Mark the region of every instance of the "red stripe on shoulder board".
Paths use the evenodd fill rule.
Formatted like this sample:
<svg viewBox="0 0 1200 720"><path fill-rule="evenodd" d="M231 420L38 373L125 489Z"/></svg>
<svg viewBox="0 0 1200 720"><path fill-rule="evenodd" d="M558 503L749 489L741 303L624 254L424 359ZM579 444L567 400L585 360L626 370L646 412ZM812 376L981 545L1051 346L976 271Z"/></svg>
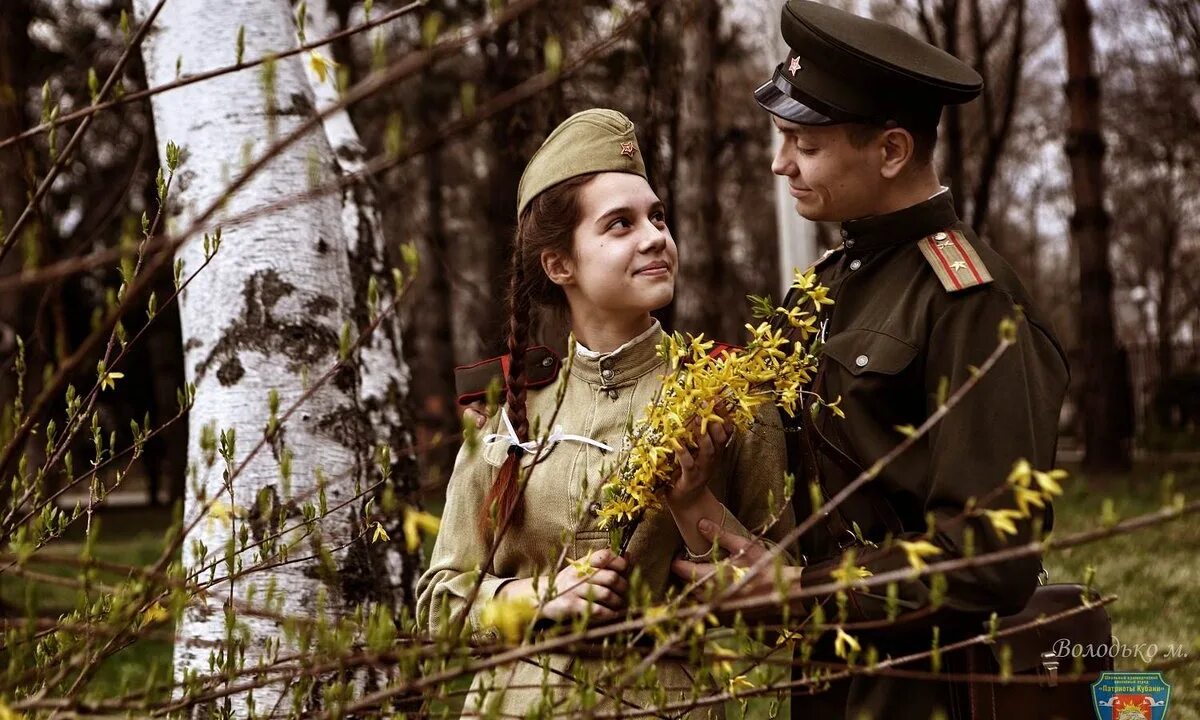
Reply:
<svg viewBox="0 0 1200 720"><path fill-rule="evenodd" d="M948 261L937 245L937 242L931 238L926 238L926 242L936 256L954 285L956 290L962 289L962 285L955 273L952 269Z"/></svg>
<svg viewBox="0 0 1200 720"><path fill-rule="evenodd" d="M977 269L968 252L964 247L964 241L960 239L958 233L952 231L948 233L950 238L955 244L957 250L975 279L977 283L982 284L984 281Z"/></svg>

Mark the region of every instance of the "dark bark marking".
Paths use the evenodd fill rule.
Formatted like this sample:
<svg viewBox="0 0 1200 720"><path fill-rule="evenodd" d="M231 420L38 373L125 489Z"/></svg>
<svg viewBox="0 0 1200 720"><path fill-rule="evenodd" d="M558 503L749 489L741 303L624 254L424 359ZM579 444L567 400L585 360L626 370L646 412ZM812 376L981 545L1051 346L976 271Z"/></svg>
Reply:
<svg viewBox="0 0 1200 720"><path fill-rule="evenodd" d="M320 294L305 303L305 309L314 316L323 316L335 310L338 306L336 301L328 295Z"/></svg>
<svg viewBox="0 0 1200 720"><path fill-rule="evenodd" d="M291 321L276 318L272 312L280 300L295 291L295 286L282 279L278 272L272 269L255 273L247 280L243 289L245 308L242 319L231 324L204 360L195 365L197 381L202 379L212 364L219 363L223 371L230 367L222 381L231 377L235 383L241 376L235 372L243 366L239 361L233 366L241 350L254 350L266 355L281 353L291 360L288 370L297 370L329 356L338 346L338 333L307 318Z"/></svg>
<svg viewBox="0 0 1200 720"><path fill-rule="evenodd" d="M233 356L221 364L217 372L218 381L224 386L231 386L237 383L245 374L245 370L237 356Z"/></svg>
<svg viewBox="0 0 1200 720"><path fill-rule="evenodd" d="M345 447L355 449L356 453L364 457L370 456L361 454L371 449L365 440L371 436L370 427L365 413L351 407L343 407L323 415L316 422L316 430L332 438Z"/></svg>

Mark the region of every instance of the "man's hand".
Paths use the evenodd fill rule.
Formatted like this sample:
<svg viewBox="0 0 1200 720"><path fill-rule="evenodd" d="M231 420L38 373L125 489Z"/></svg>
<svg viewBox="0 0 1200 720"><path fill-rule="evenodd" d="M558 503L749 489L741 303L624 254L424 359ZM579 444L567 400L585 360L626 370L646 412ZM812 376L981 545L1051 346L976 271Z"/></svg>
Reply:
<svg viewBox="0 0 1200 720"><path fill-rule="evenodd" d="M701 563L677 558L672 565L673 572L684 580L690 582L700 581L700 588L716 591L724 588L741 579L746 569L754 565L768 553L768 549L759 541L743 537L721 528L705 518L698 523L699 532L711 542L715 542L730 555L727 559L718 563ZM775 591L775 570L768 565L746 581L734 597L752 596ZM786 566L783 570L783 576L790 589L798 589L802 567Z"/></svg>
<svg viewBox="0 0 1200 720"><path fill-rule="evenodd" d="M486 404L482 401L478 401L468 404L463 412L463 416L464 422L472 421L478 429L482 429L488 420L488 416L486 413Z"/></svg>

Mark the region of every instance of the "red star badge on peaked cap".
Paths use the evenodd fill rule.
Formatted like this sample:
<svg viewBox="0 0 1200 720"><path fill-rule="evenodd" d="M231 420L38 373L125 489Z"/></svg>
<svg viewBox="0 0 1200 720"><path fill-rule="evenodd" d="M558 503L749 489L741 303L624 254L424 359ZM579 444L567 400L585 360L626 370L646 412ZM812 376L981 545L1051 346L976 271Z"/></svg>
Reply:
<svg viewBox="0 0 1200 720"><path fill-rule="evenodd" d="M792 77L802 68L798 57L793 57L789 65L788 69Z"/></svg>

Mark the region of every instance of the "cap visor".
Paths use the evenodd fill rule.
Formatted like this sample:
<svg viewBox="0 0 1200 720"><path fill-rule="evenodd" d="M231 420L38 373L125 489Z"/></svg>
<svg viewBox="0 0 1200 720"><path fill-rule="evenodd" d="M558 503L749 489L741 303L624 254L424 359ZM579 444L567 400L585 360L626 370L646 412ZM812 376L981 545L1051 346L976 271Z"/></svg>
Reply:
<svg viewBox="0 0 1200 720"><path fill-rule="evenodd" d="M779 89L774 83L769 81L765 83L756 90L754 94L756 101L767 111L785 120L803 125L828 125L837 124L835 120L813 109L789 96Z"/></svg>

